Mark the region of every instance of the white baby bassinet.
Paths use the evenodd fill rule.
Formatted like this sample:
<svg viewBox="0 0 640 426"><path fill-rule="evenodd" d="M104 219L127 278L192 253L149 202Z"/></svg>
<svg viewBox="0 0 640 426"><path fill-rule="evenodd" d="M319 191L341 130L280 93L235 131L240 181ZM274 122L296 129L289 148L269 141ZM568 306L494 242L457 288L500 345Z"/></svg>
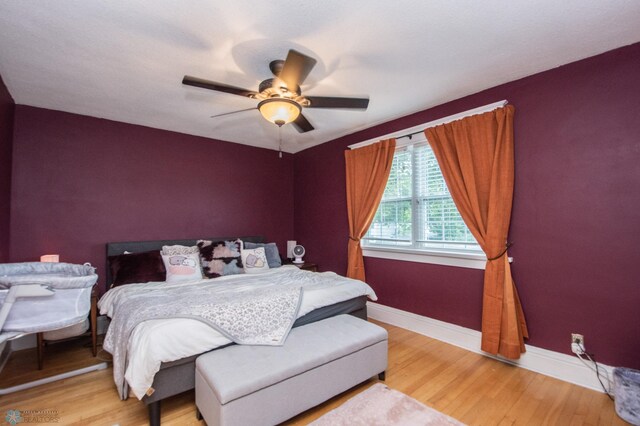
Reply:
<svg viewBox="0 0 640 426"><path fill-rule="evenodd" d="M0 264L0 343L28 334L54 331L66 335L68 330L75 329L86 320L91 308L91 296L92 288L98 277L94 269L90 264L80 265L65 263L51 263L30 262L26 263ZM103 362L89 366L36 380L31 382L0 389L0 396L85 373L106 368L107 364Z"/></svg>
<svg viewBox="0 0 640 426"><path fill-rule="evenodd" d="M85 321L90 310L92 288L98 277L93 267L88 264L80 265L65 263L51 263L28 262L20 263L0 264L0 310L5 307L5 300L9 304L9 294L12 287L16 286L37 284L51 290L47 296L29 297L19 297L12 303L4 324L0 324L0 342L20 335L57 330L76 325Z"/></svg>

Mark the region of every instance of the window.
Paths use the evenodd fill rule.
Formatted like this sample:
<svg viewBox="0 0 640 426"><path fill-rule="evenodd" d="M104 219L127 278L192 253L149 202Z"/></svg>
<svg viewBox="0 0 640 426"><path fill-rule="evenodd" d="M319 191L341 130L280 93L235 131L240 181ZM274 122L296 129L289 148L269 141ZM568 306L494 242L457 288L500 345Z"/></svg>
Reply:
<svg viewBox="0 0 640 426"><path fill-rule="evenodd" d="M465 254L477 255L483 252L464 223L450 195L434 154L428 143L425 141L411 145L397 148L395 154L389 179L382 200L369 230L363 239L363 248L384 248L400 250L421 251L432 253Z"/></svg>

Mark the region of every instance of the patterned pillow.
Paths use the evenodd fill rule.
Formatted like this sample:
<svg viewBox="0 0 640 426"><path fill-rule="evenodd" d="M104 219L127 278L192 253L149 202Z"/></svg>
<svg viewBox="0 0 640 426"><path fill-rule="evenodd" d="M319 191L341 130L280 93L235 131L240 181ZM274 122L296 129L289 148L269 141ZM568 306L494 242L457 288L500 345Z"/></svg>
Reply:
<svg viewBox="0 0 640 426"><path fill-rule="evenodd" d="M162 255L181 255L188 254L199 253L199 250L197 246L195 246L171 245L173 246L163 246L161 252Z"/></svg>
<svg viewBox="0 0 640 426"><path fill-rule="evenodd" d="M202 272L200 266L199 254L194 253L189 254L162 255L162 259L166 269L166 281L169 282L193 281L202 279Z"/></svg>
<svg viewBox="0 0 640 426"><path fill-rule="evenodd" d="M269 266L265 252L265 248L256 248L254 249L243 249L241 252L241 256L244 267L244 272L248 274L253 274L265 272L269 270Z"/></svg>
<svg viewBox="0 0 640 426"><path fill-rule="evenodd" d="M209 278L215 278L220 276L244 273L241 257L242 241L238 239L234 241L219 241L215 242L204 240L200 240L196 243L199 249L202 268L204 275Z"/></svg>

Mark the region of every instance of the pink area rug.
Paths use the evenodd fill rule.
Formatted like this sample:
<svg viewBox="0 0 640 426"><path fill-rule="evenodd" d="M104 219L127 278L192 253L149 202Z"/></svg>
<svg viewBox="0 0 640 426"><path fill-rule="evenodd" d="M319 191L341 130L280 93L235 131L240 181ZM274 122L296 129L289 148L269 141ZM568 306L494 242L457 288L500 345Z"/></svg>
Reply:
<svg viewBox="0 0 640 426"><path fill-rule="evenodd" d="M316 426L355 426L359 425L374 426L409 426L413 425L446 426L464 426L464 424L444 414L437 411L398 391L389 388L381 383L377 383L349 400L339 407L329 412L309 425Z"/></svg>

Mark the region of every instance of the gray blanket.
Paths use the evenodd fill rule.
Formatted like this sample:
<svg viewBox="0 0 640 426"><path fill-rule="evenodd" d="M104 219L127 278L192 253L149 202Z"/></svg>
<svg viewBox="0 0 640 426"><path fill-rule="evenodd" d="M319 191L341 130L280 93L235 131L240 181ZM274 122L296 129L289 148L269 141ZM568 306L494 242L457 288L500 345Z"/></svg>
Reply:
<svg viewBox="0 0 640 426"><path fill-rule="evenodd" d="M124 375L127 363L127 345L133 329L141 322L154 319L179 318L193 318L204 322L234 342L240 344L267 345L283 345L286 338L296 318L300 306L302 291L302 287L271 287L243 294L213 294L208 286L199 286L187 292L182 288L174 288L159 292L153 292L142 297L134 297L118 305L104 341L103 348L113 355L114 378L121 399L126 399L128 392Z"/></svg>

